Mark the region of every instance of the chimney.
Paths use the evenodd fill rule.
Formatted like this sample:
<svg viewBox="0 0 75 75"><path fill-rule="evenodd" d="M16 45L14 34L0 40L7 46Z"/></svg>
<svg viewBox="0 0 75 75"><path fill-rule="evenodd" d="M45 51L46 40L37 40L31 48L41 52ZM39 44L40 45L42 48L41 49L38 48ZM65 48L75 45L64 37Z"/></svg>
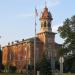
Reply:
<svg viewBox="0 0 75 75"><path fill-rule="evenodd" d="M10 46L10 42L9 41L8 46Z"/></svg>
<svg viewBox="0 0 75 75"><path fill-rule="evenodd" d="M19 41L17 40L14 42L19 43Z"/></svg>
<svg viewBox="0 0 75 75"><path fill-rule="evenodd" d="M21 40L24 41L24 39Z"/></svg>
<svg viewBox="0 0 75 75"><path fill-rule="evenodd" d="M14 43L15 42L12 42L12 46Z"/></svg>

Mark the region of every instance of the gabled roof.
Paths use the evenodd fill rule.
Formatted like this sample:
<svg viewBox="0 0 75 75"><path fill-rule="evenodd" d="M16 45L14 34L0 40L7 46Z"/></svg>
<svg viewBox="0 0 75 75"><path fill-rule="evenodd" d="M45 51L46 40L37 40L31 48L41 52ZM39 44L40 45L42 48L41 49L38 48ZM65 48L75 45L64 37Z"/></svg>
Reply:
<svg viewBox="0 0 75 75"><path fill-rule="evenodd" d="M20 40L20 43L26 42L30 42L34 43L34 41L35 37L31 37L33 38L29 38L24 40L24 38L21 42ZM40 41L39 40L36 36L36 41Z"/></svg>

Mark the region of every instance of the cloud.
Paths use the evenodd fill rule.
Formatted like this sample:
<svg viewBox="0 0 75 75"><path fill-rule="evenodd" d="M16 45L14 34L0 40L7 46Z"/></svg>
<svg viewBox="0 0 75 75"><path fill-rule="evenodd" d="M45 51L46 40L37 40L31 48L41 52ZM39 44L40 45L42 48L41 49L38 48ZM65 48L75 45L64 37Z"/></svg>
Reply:
<svg viewBox="0 0 75 75"><path fill-rule="evenodd" d="M59 24L53 25L52 30L53 32L57 32L58 28L58 27L64 25L61 23Z"/></svg>

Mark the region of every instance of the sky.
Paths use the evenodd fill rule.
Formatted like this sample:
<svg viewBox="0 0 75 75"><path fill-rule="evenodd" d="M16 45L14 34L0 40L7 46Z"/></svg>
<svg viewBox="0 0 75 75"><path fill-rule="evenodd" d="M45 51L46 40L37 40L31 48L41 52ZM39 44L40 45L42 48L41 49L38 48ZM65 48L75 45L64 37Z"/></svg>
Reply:
<svg viewBox="0 0 75 75"><path fill-rule="evenodd" d="M39 16L37 18L37 34L40 30L40 23L39 18L41 14L41 10L42 12L45 6L45 0L0 0L0 36L1 36L0 40L0 44L3 46L7 45L9 41L10 42L13 42L11 41L15 42L15 40L17 40L21 41L23 39L29 38L34 36L34 23L35 19L34 15L35 11L35 6L36 6ZM48 9L51 13L53 18L52 25L52 31L57 33L55 39L56 42L60 44L62 44L64 41L60 36L57 31L58 27L63 25L63 20L64 22L66 18L69 18L73 16L74 14L75 16L75 0L46 0L46 4L48 8Z"/></svg>

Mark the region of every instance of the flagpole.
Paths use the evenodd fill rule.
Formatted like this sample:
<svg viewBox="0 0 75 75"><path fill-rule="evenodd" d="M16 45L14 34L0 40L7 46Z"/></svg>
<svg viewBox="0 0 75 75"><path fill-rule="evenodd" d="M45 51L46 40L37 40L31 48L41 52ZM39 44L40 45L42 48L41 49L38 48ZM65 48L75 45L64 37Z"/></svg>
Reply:
<svg viewBox="0 0 75 75"><path fill-rule="evenodd" d="M36 72L35 67L36 63L35 58L37 57L35 57L36 45L36 13L35 15L35 21L34 28L35 32L34 41L34 75L35 75L35 70ZM35 7L35 9L36 9L36 8Z"/></svg>
<svg viewBox="0 0 75 75"><path fill-rule="evenodd" d="M35 0L35 11L34 18L35 20L34 25L34 29L35 33L33 34L35 34L34 39L34 75L36 74L36 55L35 57L36 53L36 27L37 23L36 22L36 18L38 15L37 9L36 8L37 4L37 0Z"/></svg>

